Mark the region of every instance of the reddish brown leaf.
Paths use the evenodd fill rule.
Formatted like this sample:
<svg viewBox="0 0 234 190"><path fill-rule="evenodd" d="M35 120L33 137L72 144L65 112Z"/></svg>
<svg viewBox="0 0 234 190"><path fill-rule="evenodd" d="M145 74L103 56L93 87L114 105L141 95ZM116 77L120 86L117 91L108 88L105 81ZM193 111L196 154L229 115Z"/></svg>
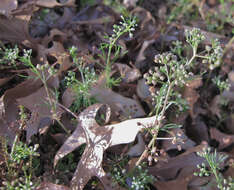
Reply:
<svg viewBox="0 0 234 190"><path fill-rule="evenodd" d="M227 147L233 143L234 143L234 135L229 135L221 132L215 128L210 128L210 137L213 139L217 140L219 143L218 149L221 150Z"/></svg>
<svg viewBox="0 0 234 190"><path fill-rule="evenodd" d="M116 63L115 65L119 71L120 75L121 73L122 82L128 83L136 81L141 75L140 71L136 68L132 68L125 64Z"/></svg>
<svg viewBox="0 0 234 190"><path fill-rule="evenodd" d="M158 190L168 190L172 188L173 186L173 190L186 190L188 189L188 185L190 181L194 178L196 177L192 174L189 175L189 176L178 178L174 180L166 181L156 181L154 185L157 189Z"/></svg>
<svg viewBox="0 0 234 190"><path fill-rule="evenodd" d="M38 190L69 190L71 189L63 185L59 185L48 182L43 182L40 186L35 189Z"/></svg>
<svg viewBox="0 0 234 190"><path fill-rule="evenodd" d="M170 158L165 162L166 161L161 161L158 163L153 167L149 168L149 173L154 176L156 176L162 179L166 180L175 179L179 172L181 177L183 176L184 177L189 175L197 170L197 164L202 164L200 163L204 162L204 158L199 157L196 153L197 152L202 151L205 145L204 146L203 144L196 147L190 149L183 153L178 156Z"/></svg>
<svg viewBox="0 0 234 190"><path fill-rule="evenodd" d="M0 7L0 14L2 14L8 16L10 15L11 11L17 8L18 4L17 0L1 0Z"/></svg>
<svg viewBox="0 0 234 190"><path fill-rule="evenodd" d="M121 118L124 119L129 118L133 118L145 116L145 113L141 105L135 100L128 98L125 97L112 91L112 90L105 88L102 87L98 85L95 85L90 91L91 96L93 96L97 101L101 103L108 104L111 108L111 109L114 114L115 115L123 117Z"/></svg>
<svg viewBox="0 0 234 190"><path fill-rule="evenodd" d="M19 105L22 105L29 109L32 113L31 112L31 117L27 124L26 131L27 129L27 140L29 141L32 135L36 134L37 133L39 129L43 129L44 127L49 126L54 118L53 113L51 113L51 108L48 101L48 97L45 88L40 88L40 89L28 96L21 98L17 99ZM56 118L60 118L62 111L61 109L57 108L56 113Z"/></svg>
<svg viewBox="0 0 234 190"><path fill-rule="evenodd" d="M176 129L170 130L170 133L167 133L167 135L165 137L171 138L169 137L176 137L177 140L175 142L171 140L163 140L162 143L162 149L164 149L166 151L173 149L184 150L186 150L195 146L195 142L194 142L187 137L184 132L184 131L178 128ZM172 134L174 135L171 135Z"/></svg>
<svg viewBox="0 0 234 190"><path fill-rule="evenodd" d="M55 0L37 0L35 1L36 5L49 8L53 8L57 6L75 6L75 0L69 0L64 3L59 3Z"/></svg>
<svg viewBox="0 0 234 190"><path fill-rule="evenodd" d="M193 80L186 83L185 88L183 93L183 97L186 99L190 106L190 114L193 119L194 117L194 113L193 111L194 105L197 101L200 96L199 95L196 91L195 89L201 86L202 84L202 80L201 78L197 78Z"/></svg>

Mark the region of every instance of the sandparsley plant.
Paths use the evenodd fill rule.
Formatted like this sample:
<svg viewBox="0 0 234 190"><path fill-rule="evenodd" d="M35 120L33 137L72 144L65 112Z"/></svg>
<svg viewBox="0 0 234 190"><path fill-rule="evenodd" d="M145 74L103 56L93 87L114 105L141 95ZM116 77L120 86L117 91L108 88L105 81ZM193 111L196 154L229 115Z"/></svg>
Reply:
<svg viewBox="0 0 234 190"><path fill-rule="evenodd" d="M184 99L181 96L177 90L182 87L190 80L194 78L194 74L190 71L193 67L195 63L196 58L200 59L205 60L209 63L209 67L213 68L219 66L222 55L222 50L219 43L217 41L213 41L212 46L208 49L206 48L205 52L198 53L198 49L199 45L205 38L201 33L200 29L195 28L190 31L185 29L186 42L191 46L193 52L192 57L188 59L184 58L182 53L183 51L182 43L178 42L174 42L174 48L172 48L173 53L169 52L159 54L155 56L155 61L156 65L152 68L146 73L144 75L147 85L150 85L150 89L152 98L152 104L155 106L151 114L155 114L156 120L154 126L150 131L152 135L152 139L148 145L148 149L145 150L136 164L137 165L139 164L146 154L148 150L155 149L155 142L158 137L157 137L160 130L164 126L163 121L165 117L166 112L172 105L177 107L179 111L184 111L188 109L188 105ZM152 156L150 152L147 160L152 161ZM175 142L175 138L171 137L172 141ZM178 55L180 59L176 56Z"/></svg>
<svg viewBox="0 0 234 190"><path fill-rule="evenodd" d="M224 90L229 90L231 86L229 82L228 83L228 79L224 80L221 80L220 76L217 76L213 78L212 81L218 88L221 94Z"/></svg>
<svg viewBox="0 0 234 190"><path fill-rule="evenodd" d="M111 88L113 86L119 85L120 79L115 79L111 78L111 70L112 64L120 55L120 51L121 53L122 46L117 44L117 42L121 36L127 33L128 33L130 38L134 37L133 36L133 32L135 31L135 27L137 26L136 21L136 17L124 18L125 17L121 16L122 21L118 24L120 25L113 25L113 34L109 36L105 36L105 38L109 41L106 43L102 43L100 48L102 52L102 56L106 62L105 68L106 82L106 86ZM114 50L114 55L112 59L111 56L113 50ZM107 50L107 54L106 52Z"/></svg>
<svg viewBox="0 0 234 190"><path fill-rule="evenodd" d="M201 176L199 177L214 175L214 176L216 180L218 189L223 190L232 190L234 187L234 180L231 178L225 179L220 172L221 166L221 165L227 158L227 156L219 153L218 154L216 150L213 152L211 152L211 148L204 148L202 152L198 152L197 154L201 157L205 158L206 162L207 162L209 167L208 166L207 168L205 163L201 163L203 164L197 166L199 170L199 172L195 172L194 175L197 176Z"/></svg>
<svg viewBox="0 0 234 190"><path fill-rule="evenodd" d="M126 169L124 169L118 166L115 166L111 174L112 174L112 176L113 180L122 186L128 189L129 190L149 190L149 184L152 184L155 180L156 179L152 176L148 174L148 170L143 166L140 165L136 167L131 171L127 172Z"/></svg>
<svg viewBox="0 0 234 190"><path fill-rule="evenodd" d="M6 47L0 48L0 64L12 66L16 66L16 63L19 56L19 49L16 45L14 48L4 48Z"/></svg>
<svg viewBox="0 0 234 190"><path fill-rule="evenodd" d="M75 94L75 100L71 108L73 112L77 112L80 108L85 108L91 105L96 102L94 98L90 97L90 95L89 91L93 84L94 85L97 81L97 76L94 70L95 69L90 69L89 67L85 66L83 61L82 58L78 58L77 55L77 48L73 46L70 50L70 54L74 63L75 63L78 69L81 76L81 81L79 81L76 77L76 73L72 71L68 71L68 75L65 77L66 85L67 87L71 87Z"/></svg>

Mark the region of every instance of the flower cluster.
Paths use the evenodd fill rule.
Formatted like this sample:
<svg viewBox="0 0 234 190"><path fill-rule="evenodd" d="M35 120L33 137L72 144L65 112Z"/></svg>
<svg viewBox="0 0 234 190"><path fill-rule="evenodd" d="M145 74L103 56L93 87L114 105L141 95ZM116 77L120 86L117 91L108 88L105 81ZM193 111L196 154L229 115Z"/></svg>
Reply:
<svg viewBox="0 0 234 190"><path fill-rule="evenodd" d="M219 76L214 78L213 77L212 81L219 89L221 94L224 90L229 90L231 86L227 79L224 81L223 79L223 82Z"/></svg>
<svg viewBox="0 0 234 190"><path fill-rule="evenodd" d="M169 52L166 53L155 55L155 63L159 63L160 65L153 68L149 70L149 72L144 75L145 80L146 78L146 83L150 85L151 84L155 86L157 83L161 83L162 84L166 78L167 83L168 82L174 82L176 86L177 85L180 85L178 86L184 85L186 80L194 74L190 72L187 72L185 65L177 60L177 56Z"/></svg>
<svg viewBox="0 0 234 190"><path fill-rule="evenodd" d="M194 28L191 30L186 29L185 32L186 42L190 44L192 47L196 47L197 48L200 42L204 40L205 38L206 37L202 34L201 33L200 29L196 28Z"/></svg>
<svg viewBox="0 0 234 190"><path fill-rule="evenodd" d="M221 47L220 42L216 39L217 40L213 40L211 46L206 45L206 52L207 52L205 56L208 58L206 59L205 60L204 58L203 63L208 63L209 65L209 69L212 70L217 67L220 66L221 62L221 59L223 55L223 49Z"/></svg>
<svg viewBox="0 0 234 190"><path fill-rule="evenodd" d="M126 187L131 190L140 190L149 189L148 184L153 182L154 181L154 177L148 174L148 170L146 170L144 166L139 165L130 172L127 172L126 169L122 169L118 167L115 167L113 170L112 175L113 179L121 185Z"/></svg>
<svg viewBox="0 0 234 190"><path fill-rule="evenodd" d="M115 40L115 39L120 37L123 33L127 32L129 33L129 37L131 38L133 37L133 33L131 33L135 31L135 27L137 26L136 19L135 17L127 19L122 16L121 17L122 21L119 24L121 25L113 25L113 33L109 39L111 42Z"/></svg>

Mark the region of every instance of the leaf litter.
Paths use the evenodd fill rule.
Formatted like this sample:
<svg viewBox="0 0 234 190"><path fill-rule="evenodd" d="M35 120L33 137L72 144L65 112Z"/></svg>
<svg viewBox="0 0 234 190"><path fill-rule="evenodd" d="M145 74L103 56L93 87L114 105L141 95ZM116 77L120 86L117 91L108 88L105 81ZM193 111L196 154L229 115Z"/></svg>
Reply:
<svg viewBox="0 0 234 190"><path fill-rule="evenodd" d="M57 149L52 153L54 157L49 162L50 168L46 172L52 176L53 181L43 179L37 189L54 189L58 190L93 189L91 182L94 176L101 182L101 189L126 189L113 182L110 172L105 166L110 155L119 156L126 154L132 162L143 153L148 142L147 135L142 130L154 126L156 118L147 116L152 106L151 90L142 77L152 64L153 56L163 49L167 49L172 41L184 39L182 34L184 29L190 29L200 21L188 23L166 24L165 20L158 17L152 9L151 1L139 3L124 1L130 13L138 17L138 27L135 32L132 39L124 36L117 42L123 46L122 52L129 51L126 55L121 53L121 57L113 65L113 75L117 74L123 79L119 86L109 90L103 85L106 79L101 76L104 59L98 56L100 52L99 46L101 42L106 42L105 35L112 34L112 24L119 22L120 14L111 6L106 5L101 1L97 1L92 5L82 6L80 1L69 0L65 1L48 0L22 1L11 0L1 2L0 9L0 42L1 47L18 45L21 50L24 48L33 50L32 61L34 65L47 63L57 67L58 71L55 76L48 79L47 84L51 91L57 90L61 92L56 110L56 117L71 134L66 134L58 127L53 129L56 123L47 102L48 98L42 82L28 69L18 67L22 62L17 58L17 66L10 68L11 76L4 70L0 69L3 74L0 79L1 88L8 86L7 90L3 90L0 103L0 135L7 138L9 146L12 146L15 137L19 132L19 105L23 105L29 113L24 129L25 133L25 143L34 142L34 137L38 137L41 148L39 150L42 155L50 154L42 149L49 144ZM230 157L230 163L233 156L233 146L234 142L233 131L234 122L233 109L233 44L229 36L205 30L202 22L202 32L207 38L202 42L202 46L211 45L214 38L218 38L221 42L222 47L227 48L223 59L223 65L214 71L229 79L230 89L220 93L207 91L204 87L214 88L205 74L187 82L181 96L186 99L190 108L182 117L175 119L183 125L182 129L171 129L169 134L160 133L165 139L179 134L181 141L174 142L168 140L156 142L158 147L157 161L152 165L147 167L149 173L157 179L152 185L151 189L174 189L179 190L209 188L206 184L215 182L212 176L203 179L192 175L197 169L197 164L201 164L205 160L195 154L208 144L218 150L227 152ZM74 93L71 88L63 89L64 78L69 70L74 70L75 66L71 59L67 49L73 45L78 47L78 56L85 56L92 67L100 74L99 81L89 89L90 96L95 98L99 103L81 109L73 119L71 111L67 111L74 101ZM85 148L78 161L69 183L62 181L56 182L56 169L60 163L59 160L63 160L85 143ZM155 1L153 5L166 13L165 9L169 9L169 5ZM22 82L18 81L11 87L12 80L23 73L28 76ZM233 177L233 172L231 164L227 165L223 173ZM200 11L200 15L206 10L211 9L210 4L204 1L205 5ZM102 125L98 123L100 109L105 117ZM3 152L0 150L0 166L4 164ZM227 106L221 106L223 97L229 102ZM216 6L212 11L216 12L224 17ZM193 73L199 73L199 68L193 67ZM211 99L202 99L205 92ZM43 137L53 139L47 143ZM123 92L124 86L132 88ZM169 110L171 116L175 112ZM218 2L213 0L214 6ZM142 7L151 7L147 10ZM113 151L116 146L118 151ZM44 175L42 170L39 175ZM108 152L108 148L113 150ZM43 156L41 162L44 163ZM162 18L166 18L165 14Z"/></svg>

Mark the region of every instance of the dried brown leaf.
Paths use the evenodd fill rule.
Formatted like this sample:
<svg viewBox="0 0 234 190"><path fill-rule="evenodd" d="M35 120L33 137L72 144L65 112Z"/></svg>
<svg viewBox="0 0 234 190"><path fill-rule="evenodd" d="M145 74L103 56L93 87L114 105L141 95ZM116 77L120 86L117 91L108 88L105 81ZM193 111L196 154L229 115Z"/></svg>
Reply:
<svg viewBox="0 0 234 190"><path fill-rule="evenodd" d="M174 142L171 140L163 140L162 143L162 149L164 149L166 151L173 149L184 150L186 150L195 146L195 142L189 139L186 135L182 129L177 128L175 129L170 130L170 133L167 133L165 137L168 138L172 137L176 137L178 139Z"/></svg>
<svg viewBox="0 0 234 190"><path fill-rule="evenodd" d="M162 179L166 180L175 179L179 172L181 177L183 176L184 177L189 175L197 170L197 164L202 164L200 163L204 162L204 158L199 157L196 153L202 151L202 149L207 145L202 144L201 145L188 149L187 151L175 157L170 158L165 162L166 161L161 161L158 163L153 167L149 168L149 173L154 176L156 176Z"/></svg>
<svg viewBox="0 0 234 190"><path fill-rule="evenodd" d="M186 99L190 106L190 115L193 119L195 117L194 114L194 105L197 101L200 96L196 90L196 89L202 85L202 79L200 78L195 78L195 79L190 81L186 83L185 88L183 93L183 97Z"/></svg>
<svg viewBox="0 0 234 190"><path fill-rule="evenodd" d="M154 186L158 189L156 190L168 190L172 188L173 186L173 190L186 190L188 189L188 185L190 181L194 178L195 178L195 177L192 172L192 174L189 175L185 177L178 178L174 180L166 181L159 181L155 182Z"/></svg>
<svg viewBox="0 0 234 190"><path fill-rule="evenodd" d="M16 9L18 5L18 4L17 0L1 0L0 7L0 14L2 14L6 16L9 16L12 10Z"/></svg>
<svg viewBox="0 0 234 190"><path fill-rule="evenodd" d="M39 187L36 188L36 190L70 190L70 188L63 185L59 185L48 182L45 182L41 183Z"/></svg>
<svg viewBox="0 0 234 190"><path fill-rule="evenodd" d="M97 101L101 103L108 104L111 108L111 109L115 116L119 116L124 117L121 119L128 118L133 118L145 116L145 113L142 107L137 101L133 99L127 98L117 93L116 93L109 89L102 87L100 86L102 85L95 85L90 91L91 96L93 96Z"/></svg>
<svg viewBox="0 0 234 190"><path fill-rule="evenodd" d="M152 126L155 121L155 117L136 119L127 120L117 124L106 125L104 126L99 126L96 121L95 118L98 111L104 105L100 104L96 104L89 107L81 113L78 117L78 124L76 129L56 154L54 161L54 165L56 165L59 159L60 159L69 153L82 144L86 143L86 147L84 152L73 177L71 183L71 187L73 190L77 189L81 190L89 180L93 176L97 176L101 181L106 189L113 189L110 184L106 184L107 176L102 167L103 152L109 147L120 144L124 144L128 143L133 142L137 134L141 128L148 127ZM108 106L106 113L108 119L110 115L110 109Z"/></svg>
<svg viewBox="0 0 234 190"><path fill-rule="evenodd" d="M121 75L122 82L128 83L136 81L141 75L140 71L136 68L132 68L125 64L115 63L115 65L119 71Z"/></svg>
<svg viewBox="0 0 234 190"><path fill-rule="evenodd" d="M230 135L220 132L218 129L214 128L210 128L210 136L213 140L214 139L219 142L219 144L218 149L221 150L227 147L233 143L234 143L234 135Z"/></svg>
<svg viewBox="0 0 234 190"><path fill-rule="evenodd" d="M29 141L32 135L36 134L37 133L39 129L43 129L44 127L49 126L54 118L54 113L51 113L51 106L49 105L47 93L45 88L43 87L28 96L21 98L17 99L18 105L22 105L31 111L31 116L29 120L26 124L27 136L27 141ZM56 118L60 118L62 111L58 106L56 112Z"/></svg>
<svg viewBox="0 0 234 190"><path fill-rule="evenodd" d="M36 0L35 3L38 7L39 6L50 8L53 8L57 6L57 7L70 6L75 6L75 0L69 0L64 3L58 3L57 0Z"/></svg>

